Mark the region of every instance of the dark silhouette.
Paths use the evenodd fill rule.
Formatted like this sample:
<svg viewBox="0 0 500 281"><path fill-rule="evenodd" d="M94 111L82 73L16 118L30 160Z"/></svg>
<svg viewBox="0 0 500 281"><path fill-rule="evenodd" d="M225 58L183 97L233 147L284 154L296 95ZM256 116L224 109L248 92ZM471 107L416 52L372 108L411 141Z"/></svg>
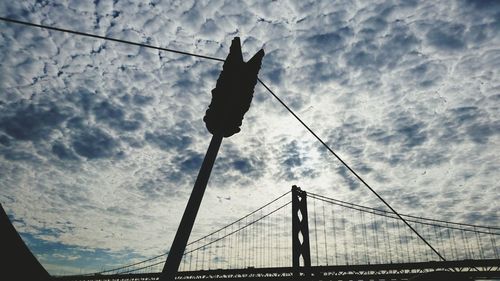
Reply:
<svg viewBox="0 0 500 281"><path fill-rule="evenodd" d="M307 200L307 193L295 185L293 185L292 188L292 257L293 261L294 277L299 277L302 273L306 276L310 276L311 266L309 231L308 223ZM302 256L303 266L300 266L300 260ZM300 237L300 236L302 236L302 243ZM298 216L300 212L301 217Z"/></svg>
<svg viewBox="0 0 500 281"><path fill-rule="evenodd" d="M240 41L239 37L235 37L232 42L229 53L224 63L222 71L216 83L216 88L212 90L212 100L204 118L207 128L213 135L208 149L198 175L190 197L165 263L164 267L160 276L160 281L173 281L176 275L200 205L223 137L228 137L240 131L239 127L242 123L243 116L249 109L257 79L257 75L260 68L262 59L265 51L261 50L256 54L246 64L243 60Z"/></svg>
<svg viewBox="0 0 500 281"><path fill-rule="evenodd" d="M460 272L440 271L434 271L436 272L423 273L416 276L407 280L412 281L448 281L446 280L455 281L463 281L474 280L473 278L469 277L467 273Z"/></svg>
<svg viewBox="0 0 500 281"><path fill-rule="evenodd" d="M212 100L210 105L203 120L205 121L207 129L214 135L220 135L227 137L239 132L243 117L249 108L253 97L254 88L256 84L258 71L260 70L262 59L264 55L264 51L260 49L246 64L243 60L239 36L235 37L232 42L229 53L224 63L222 71L217 81L216 88L212 90Z"/></svg>
<svg viewBox="0 0 500 281"><path fill-rule="evenodd" d="M0 270L2 273L2 280L14 280L42 281L46 281L50 280L50 276L48 273L31 252L25 244L20 236L10 221L1 204L0 205L0 231L1 235L0 254Z"/></svg>

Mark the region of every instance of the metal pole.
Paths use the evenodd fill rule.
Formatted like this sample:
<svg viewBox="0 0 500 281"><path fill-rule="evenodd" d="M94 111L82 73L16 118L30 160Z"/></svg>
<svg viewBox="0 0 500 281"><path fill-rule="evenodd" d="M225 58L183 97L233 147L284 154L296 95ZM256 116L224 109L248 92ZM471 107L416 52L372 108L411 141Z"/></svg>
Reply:
<svg viewBox="0 0 500 281"><path fill-rule="evenodd" d="M159 279L161 281L173 281L176 275L191 232L195 221L196 216L200 206L217 154L222 141L222 135L213 135L208 149L198 175L190 197L185 210L178 229L171 247L163 269Z"/></svg>

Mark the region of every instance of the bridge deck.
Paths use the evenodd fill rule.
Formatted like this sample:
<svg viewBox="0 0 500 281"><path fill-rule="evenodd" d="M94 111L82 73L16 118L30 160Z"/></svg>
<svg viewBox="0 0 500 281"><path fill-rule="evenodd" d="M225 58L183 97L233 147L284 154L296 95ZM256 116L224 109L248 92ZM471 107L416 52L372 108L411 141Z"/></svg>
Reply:
<svg viewBox="0 0 500 281"><path fill-rule="evenodd" d="M454 280L460 280L468 278L476 278L487 279L500 278L500 259L490 259L486 260L441 261L429 262L407 263L379 264L353 265L327 266L313 266L307 271L302 268L298 278L297 273L292 267L266 268L227 269L203 270L199 271L179 272L176 278L178 280L196 280L200 279L207 280L289 280L293 279L334 281L349 280L414 280L411 278L433 274L446 274L447 279ZM67 281L84 281L88 280L105 281L148 280L158 280L160 273L139 273L137 274L124 274L80 276L65 276L55 277L54 280ZM415 279L418 280L428 280L426 279Z"/></svg>

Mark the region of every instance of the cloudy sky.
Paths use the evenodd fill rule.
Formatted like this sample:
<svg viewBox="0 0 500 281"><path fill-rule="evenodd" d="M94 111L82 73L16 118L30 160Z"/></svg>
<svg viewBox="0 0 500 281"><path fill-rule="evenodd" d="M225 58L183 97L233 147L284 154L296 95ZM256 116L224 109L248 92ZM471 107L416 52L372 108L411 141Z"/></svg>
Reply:
<svg viewBox="0 0 500 281"><path fill-rule="evenodd" d="M498 225L500 149L500 2L496 1L170 1L5 1L0 1L0 16L218 57L225 59L233 36L241 36L245 60L262 48L266 51L260 76L303 120L400 212L468 223ZM168 251L211 136L202 121L222 63L35 28L0 22L0 202L30 248L52 275L87 272L148 257ZM354 179L261 85L256 86L253 103L243 122L242 132L223 141L192 235L194 239L241 216L289 190L293 183L308 191L351 202L377 207L382 204Z"/></svg>

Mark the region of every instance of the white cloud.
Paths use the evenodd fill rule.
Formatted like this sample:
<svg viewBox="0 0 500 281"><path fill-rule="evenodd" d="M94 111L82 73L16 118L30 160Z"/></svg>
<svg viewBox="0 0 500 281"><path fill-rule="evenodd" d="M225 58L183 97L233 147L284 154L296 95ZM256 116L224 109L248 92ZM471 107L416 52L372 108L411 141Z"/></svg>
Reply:
<svg viewBox="0 0 500 281"><path fill-rule="evenodd" d="M73 1L67 4L0 3L1 15L15 18L223 58L234 36L241 36L246 60L262 47L266 52L260 77L379 192L401 212L480 224L498 223L491 215L498 215L498 185L495 173L498 169L500 118L498 111L500 57L498 23L499 6L494 5L486 11L474 1L458 1L449 7L443 3L383 2L372 4L348 1L247 3L242 1L179 2L159 1L146 3L98 1L98 7L89 2ZM0 200L10 214L24 222L17 229L51 242L86 249L106 249L110 254L133 250L137 256L147 257L166 251L170 244L210 138L201 119L210 101L210 94L222 65L214 62L1 22L0 59ZM379 202L336 162L261 86L257 85L252 106L243 121L242 132L224 141L192 237L199 237L225 221L229 222L298 184L307 190L344 200L379 206ZM52 266L56 256L44 260ZM219 204L222 197L231 199Z"/></svg>

